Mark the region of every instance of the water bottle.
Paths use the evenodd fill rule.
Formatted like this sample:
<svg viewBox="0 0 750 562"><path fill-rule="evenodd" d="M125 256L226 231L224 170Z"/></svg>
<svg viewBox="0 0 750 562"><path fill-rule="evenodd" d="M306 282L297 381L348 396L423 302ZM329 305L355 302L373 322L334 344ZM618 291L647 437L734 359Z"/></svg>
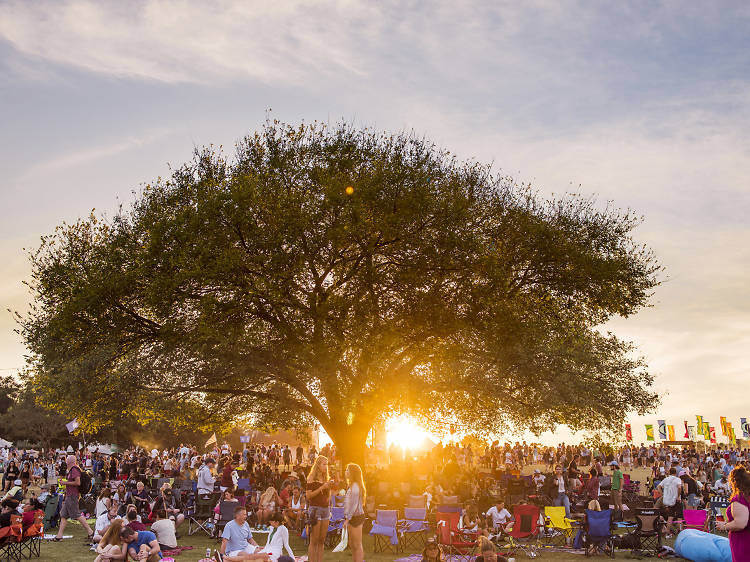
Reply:
<svg viewBox="0 0 750 562"><path fill-rule="evenodd" d="M205 558L208 559L212 558L211 557L211 549L210 547L206 549L206 554Z"/></svg>

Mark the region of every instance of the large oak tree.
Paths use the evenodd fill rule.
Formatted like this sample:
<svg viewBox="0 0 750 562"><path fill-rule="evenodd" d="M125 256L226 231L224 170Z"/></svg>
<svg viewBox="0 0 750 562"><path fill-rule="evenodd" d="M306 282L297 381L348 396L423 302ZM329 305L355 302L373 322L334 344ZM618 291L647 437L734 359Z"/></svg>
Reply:
<svg viewBox="0 0 750 562"><path fill-rule="evenodd" d="M298 427L319 421L347 459L362 460L365 439L374 422L393 412L409 412L438 425L447 419L474 431L489 433L517 426L539 431L564 423L581 430L616 427L630 410L643 413L657 403L646 366L630 344L601 329L610 317L631 315L647 304L661 269L651 252L631 239L639 217L571 195L549 200L480 164L462 162L427 141L407 134L389 135L344 124L291 126L269 121L262 130L241 140L232 159L211 148L198 151L193 160L138 192L132 205L109 219L94 216L60 227L31 254L33 309L18 319L30 354L31 379L41 401L96 428L127 411L143 420L161 416L193 424L250 416L254 423Z"/></svg>

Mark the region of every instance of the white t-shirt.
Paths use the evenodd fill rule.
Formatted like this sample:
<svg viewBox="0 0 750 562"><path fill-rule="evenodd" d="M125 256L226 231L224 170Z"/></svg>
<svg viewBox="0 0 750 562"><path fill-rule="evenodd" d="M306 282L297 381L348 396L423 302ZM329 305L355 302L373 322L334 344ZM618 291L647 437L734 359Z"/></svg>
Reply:
<svg viewBox="0 0 750 562"><path fill-rule="evenodd" d="M176 548L177 546L177 541L175 531L175 525L173 521L169 519L160 519L151 524L151 530L156 536L159 543L165 546Z"/></svg>
<svg viewBox="0 0 750 562"><path fill-rule="evenodd" d="M679 496L679 492L683 485L682 480L676 476L670 475L661 482L659 486L662 488L663 500L664 505L670 507L675 505Z"/></svg>
<svg viewBox="0 0 750 562"><path fill-rule="evenodd" d="M497 506L493 505L487 512L487 516L492 517L493 526L497 527L501 525L505 525L511 518L511 514L507 509L503 508L498 511Z"/></svg>

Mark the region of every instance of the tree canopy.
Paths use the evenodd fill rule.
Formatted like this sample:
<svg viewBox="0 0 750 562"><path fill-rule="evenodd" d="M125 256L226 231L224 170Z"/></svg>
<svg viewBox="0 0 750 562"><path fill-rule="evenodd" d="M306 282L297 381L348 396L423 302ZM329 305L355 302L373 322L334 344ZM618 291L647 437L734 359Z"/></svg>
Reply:
<svg viewBox="0 0 750 562"><path fill-rule="evenodd" d="M96 428L127 411L142 419L162 417L199 425L242 417L263 424L299 427L318 421L345 453L357 457L372 423L394 412L412 413L436 424L449 419L476 432L491 433L518 426L541 432L563 422L578 430L618 426L627 412L645 412L657 403L646 365L630 344L601 329L612 316L628 316L647 305L661 269L651 250L633 242L639 216L574 195L548 199L479 163L461 161L424 139L408 134L391 135L346 124L292 126L274 121L240 141L232 158L211 147L198 151L191 161L137 192L134 203L109 219L92 215L73 224L63 224L32 253L32 312L18 318L29 351L32 383L41 401Z"/></svg>

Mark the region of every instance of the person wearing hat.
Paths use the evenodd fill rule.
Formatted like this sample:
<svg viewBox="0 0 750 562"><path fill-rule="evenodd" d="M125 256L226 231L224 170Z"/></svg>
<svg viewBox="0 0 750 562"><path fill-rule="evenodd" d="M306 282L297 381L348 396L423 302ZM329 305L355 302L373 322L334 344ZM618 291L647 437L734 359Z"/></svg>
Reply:
<svg viewBox="0 0 750 562"><path fill-rule="evenodd" d="M22 481L19 479L15 479L7 493L3 496L2 500L13 499L19 501L23 500L23 492Z"/></svg>
<svg viewBox="0 0 750 562"><path fill-rule="evenodd" d="M204 463L198 471L198 475L197 490L199 495L204 495L213 493L215 481L215 479L212 474L212 470L215 465L215 460L210 456Z"/></svg>
<svg viewBox="0 0 750 562"><path fill-rule="evenodd" d="M616 513L622 514L622 498L623 474L619 466L618 462L613 460L609 463L612 470L611 489L611 496L614 509Z"/></svg>
<svg viewBox="0 0 750 562"><path fill-rule="evenodd" d="M697 481L690 475L690 469L687 467L680 471L679 477L683 483L683 495L686 499L687 507L691 509L697 509L700 502L698 495L699 491Z"/></svg>

